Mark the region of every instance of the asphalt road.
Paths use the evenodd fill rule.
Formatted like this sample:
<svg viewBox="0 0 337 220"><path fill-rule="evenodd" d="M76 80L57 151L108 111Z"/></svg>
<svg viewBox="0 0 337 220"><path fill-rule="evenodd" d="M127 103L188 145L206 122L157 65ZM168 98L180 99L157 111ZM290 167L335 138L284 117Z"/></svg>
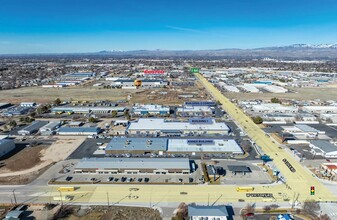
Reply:
<svg viewBox="0 0 337 220"><path fill-rule="evenodd" d="M217 89L201 75L197 73L197 76L202 83L217 101L220 101L224 110L245 130L248 135L266 154L270 155L274 163L280 171L286 180L287 187L284 188L283 192L287 194L291 198L296 197L298 201L303 201L307 199L314 199L320 201L337 201L337 197L333 194L306 169L286 151L262 131L244 112L231 102ZM310 187L315 185L315 195L310 195ZM268 191L275 194L277 191L276 187L270 187Z"/></svg>

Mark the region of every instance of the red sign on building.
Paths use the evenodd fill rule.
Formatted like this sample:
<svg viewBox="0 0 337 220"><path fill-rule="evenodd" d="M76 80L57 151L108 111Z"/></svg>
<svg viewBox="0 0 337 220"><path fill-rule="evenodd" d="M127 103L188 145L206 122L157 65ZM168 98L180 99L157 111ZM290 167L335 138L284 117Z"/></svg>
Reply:
<svg viewBox="0 0 337 220"><path fill-rule="evenodd" d="M144 70L144 74L165 74L165 71L163 70Z"/></svg>

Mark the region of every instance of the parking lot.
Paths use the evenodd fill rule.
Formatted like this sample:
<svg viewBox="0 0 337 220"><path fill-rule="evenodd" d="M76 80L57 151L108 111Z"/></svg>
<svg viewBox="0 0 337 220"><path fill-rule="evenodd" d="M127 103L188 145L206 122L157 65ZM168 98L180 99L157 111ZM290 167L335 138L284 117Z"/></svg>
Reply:
<svg viewBox="0 0 337 220"><path fill-rule="evenodd" d="M246 162L227 160L216 161L218 163L214 166L219 166L224 168L225 172L225 174L221 179L221 184L240 184L244 185L251 184L268 184L272 182L271 178L270 177L267 172L264 172L262 168L250 162ZM228 165L238 165L242 166L243 165L249 167L251 171L252 172L244 174L240 173L235 174L228 170Z"/></svg>
<svg viewBox="0 0 337 220"><path fill-rule="evenodd" d="M200 178L200 173L197 171L189 175L179 174L168 174L164 175L152 174L74 174L71 172L57 179L57 181L66 182L70 182L68 183L74 182L83 183L83 182L95 184L99 183L110 184L125 184L129 183L136 184L151 184L168 183L166 184L173 183L181 184L190 183L198 183Z"/></svg>
<svg viewBox="0 0 337 220"><path fill-rule="evenodd" d="M96 143L109 143L111 139L99 139L87 138L69 157L66 159L81 159L85 157L92 157L94 156L94 152L98 149L99 145ZM95 157L101 157L105 155L103 155L95 155Z"/></svg>

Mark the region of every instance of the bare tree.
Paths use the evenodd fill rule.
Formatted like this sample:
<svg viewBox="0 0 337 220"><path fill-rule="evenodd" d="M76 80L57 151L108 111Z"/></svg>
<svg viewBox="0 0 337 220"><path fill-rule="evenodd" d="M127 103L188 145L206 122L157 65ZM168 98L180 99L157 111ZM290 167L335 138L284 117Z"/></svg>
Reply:
<svg viewBox="0 0 337 220"><path fill-rule="evenodd" d="M318 202L313 200L306 200L303 204L303 212L304 212L310 215L317 216L317 212L320 210L320 206Z"/></svg>
<svg viewBox="0 0 337 220"><path fill-rule="evenodd" d="M331 220L331 219L327 214L323 214L321 215L320 215L318 219L321 220Z"/></svg>
<svg viewBox="0 0 337 220"><path fill-rule="evenodd" d="M254 213L255 211L255 207L249 203L242 209L241 215L244 216L248 213Z"/></svg>
<svg viewBox="0 0 337 220"><path fill-rule="evenodd" d="M271 206L267 205L263 207L263 209L266 213L267 212L271 210Z"/></svg>
<svg viewBox="0 0 337 220"><path fill-rule="evenodd" d="M275 209L279 208L279 205L275 204L270 204L272 205L269 205L271 209L275 210Z"/></svg>
<svg viewBox="0 0 337 220"><path fill-rule="evenodd" d="M188 217L188 205L186 203L182 202L183 203L180 203L177 209L176 215L178 219L184 219Z"/></svg>

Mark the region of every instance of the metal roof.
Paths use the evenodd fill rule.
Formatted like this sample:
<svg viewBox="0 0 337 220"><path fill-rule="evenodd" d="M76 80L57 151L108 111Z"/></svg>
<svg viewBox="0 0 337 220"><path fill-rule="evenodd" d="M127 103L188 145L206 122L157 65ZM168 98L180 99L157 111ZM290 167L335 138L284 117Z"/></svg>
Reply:
<svg viewBox="0 0 337 220"><path fill-rule="evenodd" d="M5 219L19 219L20 215L24 212L22 211L15 210L8 212L6 215Z"/></svg>
<svg viewBox="0 0 337 220"><path fill-rule="evenodd" d="M229 216L225 205L221 205L217 206L188 206L188 215L191 216L207 216L205 217L213 216L222 217L227 216L225 217Z"/></svg>
<svg viewBox="0 0 337 220"><path fill-rule="evenodd" d="M188 158L83 158L75 167L75 169L138 169L179 169L190 170L190 164Z"/></svg>
<svg viewBox="0 0 337 220"><path fill-rule="evenodd" d="M128 129L131 130L167 130L165 131L172 130L218 130L229 131L229 129L227 125L223 122L217 122L213 119L212 118L212 123L208 124L202 124L185 122L177 121L179 122L167 121L165 119L159 118L141 118L137 121L131 122Z"/></svg>
<svg viewBox="0 0 337 220"><path fill-rule="evenodd" d="M12 139L1 139L0 142L0 148L4 145L8 144L9 143L14 143L14 140Z"/></svg>
<svg viewBox="0 0 337 220"><path fill-rule="evenodd" d="M318 132L320 131L316 129L307 125L303 124L297 124L294 126L304 132Z"/></svg>
<svg viewBox="0 0 337 220"><path fill-rule="evenodd" d="M326 153L335 152L337 152L337 146L327 141L319 140L315 140L311 141L311 144L320 149Z"/></svg>
<svg viewBox="0 0 337 220"><path fill-rule="evenodd" d="M167 149L167 138L132 138L118 137L114 137L109 143L106 148L105 150L116 150L135 151L140 150L159 151L166 151Z"/></svg>
<svg viewBox="0 0 337 220"><path fill-rule="evenodd" d="M39 129L42 130L46 130L51 129L49 130L56 129L54 128L58 126L62 123L60 121L54 121L50 122Z"/></svg>
<svg viewBox="0 0 337 220"><path fill-rule="evenodd" d="M60 128L59 128L58 132L65 132L74 133L72 132L77 133L81 133L94 132L98 132L99 130L99 128L97 127L62 127Z"/></svg>
<svg viewBox="0 0 337 220"><path fill-rule="evenodd" d="M241 147L237 144L235 140L231 139L202 139L205 140L213 140L213 144L207 143L203 144L197 143L188 143L189 139L169 139L168 144L168 152L210 152L219 153L223 152L234 153L243 153Z"/></svg>
<svg viewBox="0 0 337 220"><path fill-rule="evenodd" d="M46 121L33 121L35 122L31 122L33 123L29 125L20 130L19 132L21 131L25 131L32 132L37 130L47 124L49 123Z"/></svg>

